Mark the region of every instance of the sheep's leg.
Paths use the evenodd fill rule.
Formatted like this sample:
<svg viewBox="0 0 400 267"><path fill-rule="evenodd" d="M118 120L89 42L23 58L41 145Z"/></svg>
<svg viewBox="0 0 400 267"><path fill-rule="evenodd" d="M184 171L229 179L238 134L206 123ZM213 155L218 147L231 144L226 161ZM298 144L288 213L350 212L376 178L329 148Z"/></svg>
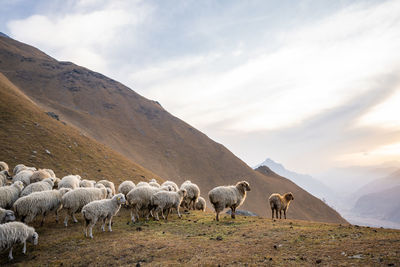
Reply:
<svg viewBox="0 0 400 267"><path fill-rule="evenodd" d="M93 228L97 221L97 219L94 219L89 225L89 237L93 239L93 235L92 232Z"/></svg>
<svg viewBox="0 0 400 267"><path fill-rule="evenodd" d="M235 207L231 207L231 218L234 219L235 219Z"/></svg>
<svg viewBox="0 0 400 267"><path fill-rule="evenodd" d="M78 221L75 216L75 213L72 213L72 216L74 223L77 223Z"/></svg>
<svg viewBox="0 0 400 267"><path fill-rule="evenodd" d="M274 219L274 210L275 209L271 208L272 215L272 219Z"/></svg>
<svg viewBox="0 0 400 267"><path fill-rule="evenodd" d="M46 213L45 211L42 215L42 216L41 226L45 225L44 224Z"/></svg>
<svg viewBox="0 0 400 267"><path fill-rule="evenodd" d="M90 220L89 220L85 218L84 227L84 234L86 238L87 236L87 230Z"/></svg>
<svg viewBox="0 0 400 267"><path fill-rule="evenodd" d="M177 210L178 216L181 220L182 216L180 213L179 208L179 204L176 208Z"/></svg>
<svg viewBox="0 0 400 267"><path fill-rule="evenodd" d="M279 210L280 219L282 219L282 210Z"/></svg>
<svg viewBox="0 0 400 267"><path fill-rule="evenodd" d="M102 221L102 224L101 229L104 233L105 231L106 219L105 217Z"/></svg>
<svg viewBox="0 0 400 267"><path fill-rule="evenodd" d="M68 225L68 221L69 217L68 211L65 217L64 222L65 227L69 226Z"/></svg>
<svg viewBox="0 0 400 267"><path fill-rule="evenodd" d="M55 212L56 216L56 223L60 222L59 221L59 213L62 208L62 207L61 205L58 209L57 208Z"/></svg>
<svg viewBox="0 0 400 267"><path fill-rule="evenodd" d="M286 220L286 209L284 209L284 217Z"/></svg>
<svg viewBox="0 0 400 267"><path fill-rule="evenodd" d="M219 213L221 212L217 211L216 212L216 221L219 221Z"/></svg>
<svg viewBox="0 0 400 267"><path fill-rule="evenodd" d="M168 217L171 211L171 210L169 207L166 211L166 215L165 220L168 220Z"/></svg>
<svg viewBox="0 0 400 267"><path fill-rule="evenodd" d="M154 211L153 215L154 213L154 219L157 221L159 221L159 212L160 208L158 206ZM161 212L164 219L165 219L163 213L162 214L162 210L161 208Z"/></svg>
<svg viewBox="0 0 400 267"><path fill-rule="evenodd" d="M14 259L12 253L13 247L11 247L9 253L8 258L10 261Z"/></svg>
<svg viewBox="0 0 400 267"><path fill-rule="evenodd" d="M130 214L131 215L131 219L132 223L135 223L135 218L133 214L134 213L132 208Z"/></svg>
<svg viewBox="0 0 400 267"><path fill-rule="evenodd" d="M279 218L278 213L278 209L275 209L276 217L277 220Z"/></svg>
<svg viewBox="0 0 400 267"><path fill-rule="evenodd" d="M109 229L109 232L112 232L112 226L111 228L112 224L112 217L110 217L108 225Z"/></svg>
<svg viewBox="0 0 400 267"><path fill-rule="evenodd" d="M22 253L25 254L26 254L26 240L23 244L23 246Z"/></svg>

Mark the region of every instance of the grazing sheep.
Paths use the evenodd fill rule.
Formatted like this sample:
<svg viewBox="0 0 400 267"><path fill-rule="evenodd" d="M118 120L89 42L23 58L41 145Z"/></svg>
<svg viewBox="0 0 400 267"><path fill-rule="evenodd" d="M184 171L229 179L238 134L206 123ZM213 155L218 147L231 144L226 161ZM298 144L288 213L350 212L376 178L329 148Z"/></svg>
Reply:
<svg viewBox="0 0 400 267"><path fill-rule="evenodd" d="M37 170L35 167L30 167L26 166L23 164L19 164L15 166L13 170L13 174L15 175L24 170L28 170L33 172Z"/></svg>
<svg viewBox="0 0 400 267"><path fill-rule="evenodd" d="M12 210L8 210L0 208L0 224L3 224L8 222L15 221L16 218L14 212Z"/></svg>
<svg viewBox="0 0 400 267"><path fill-rule="evenodd" d="M0 187L0 208L11 208L14 203L19 197L20 194L24 187L23 183L20 181L18 181L9 186L6 186Z"/></svg>
<svg viewBox="0 0 400 267"><path fill-rule="evenodd" d="M96 183L96 181L84 179L85 180L81 180L79 184L79 187L94 188Z"/></svg>
<svg viewBox="0 0 400 267"><path fill-rule="evenodd" d="M29 169L25 169L18 172L18 173L13 176L12 181L13 183L17 181L22 181L25 187L26 186L30 184L30 177L33 175L34 171Z"/></svg>
<svg viewBox="0 0 400 267"><path fill-rule="evenodd" d="M187 190L187 194L184 198L181 205L185 208L188 209L195 209L195 203L196 203L198 198L200 195L200 190L198 186L190 181L187 180L182 184L180 188L183 189Z"/></svg>
<svg viewBox="0 0 400 267"><path fill-rule="evenodd" d="M209 191L208 195L211 203L215 209L216 215L216 221L219 221L219 213L225 208L231 208L232 211L231 216L234 220L236 210L245 200L246 196L246 192L251 190L248 182L244 181L240 181L236 185L226 186L219 186Z"/></svg>
<svg viewBox="0 0 400 267"><path fill-rule="evenodd" d="M137 187L150 186L150 184L146 182L142 181L140 182L135 186Z"/></svg>
<svg viewBox="0 0 400 267"><path fill-rule="evenodd" d="M78 175L69 175L64 177L63 177L59 183L58 184L58 189L63 188L69 188L74 189L79 188L79 184L81 180L81 177Z"/></svg>
<svg viewBox="0 0 400 267"><path fill-rule="evenodd" d="M134 224L135 222L135 217L139 220L139 213L142 213L144 217L148 220L151 213L152 208L151 201L153 195L158 192L173 189L170 187L158 188L150 186L145 186L137 187L137 186L129 192L126 197L127 203L131 208L131 219Z"/></svg>
<svg viewBox="0 0 400 267"><path fill-rule="evenodd" d="M56 189L58 188L58 185L61 180L62 179L60 179L56 177L55 179L54 177L54 184L53 188Z"/></svg>
<svg viewBox="0 0 400 267"><path fill-rule="evenodd" d="M106 180L101 180L96 183L98 184L103 184L106 188L110 188L112 191L112 195L115 195L115 187L113 182Z"/></svg>
<svg viewBox="0 0 400 267"><path fill-rule="evenodd" d="M45 170L40 169L34 172L33 173L30 178L30 183L40 182L41 181L47 178L51 178L51 174Z"/></svg>
<svg viewBox="0 0 400 267"><path fill-rule="evenodd" d="M0 171L9 171L9 167L7 163L6 162L0 161Z"/></svg>
<svg viewBox="0 0 400 267"><path fill-rule="evenodd" d="M111 226L113 217L117 214L120 209L121 205L126 202L125 196L121 193L116 195L111 199L105 199L101 200L93 201L89 203L82 208L82 214L85 220L85 224L84 229L85 235L87 238L87 230L89 227L89 234L90 238L93 238L92 231L93 226L95 225L98 220L102 221L102 226L101 228L104 233L105 229L106 219L110 220L108 224L110 233L112 230Z"/></svg>
<svg viewBox="0 0 400 267"><path fill-rule="evenodd" d="M118 188L118 192L124 194L125 198L126 196L131 190L135 188L135 184L131 181L125 181L121 183Z"/></svg>
<svg viewBox="0 0 400 267"><path fill-rule="evenodd" d="M276 217L278 220L278 212L279 210L280 220L282 217L282 209L284 213L284 217L286 220L286 211L287 211L290 204L291 200L294 200L294 195L290 192L288 193L287 193L282 196L280 194L276 193L272 194L269 198L269 201L272 213L272 220L274 217L274 211L276 211Z"/></svg>
<svg viewBox="0 0 400 267"><path fill-rule="evenodd" d="M8 181L9 181L13 178L8 174L10 173L6 170L2 170L4 171L0 171L0 187L3 186L7 185Z"/></svg>
<svg viewBox="0 0 400 267"><path fill-rule="evenodd" d="M200 210L205 211L206 209L206 202L204 198L199 196L196 203L195 204L195 210Z"/></svg>
<svg viewBox="0 0 400 267"><path fill-rule="evenodd" d="M56 176L53 170L51 169L42 169L42 170L47 172L48 174L49 172L50 177L56 178Z"/></svg>
<svg viewBox="0 0 400 267"><path fill-rule="evenodd" d="M166 181L160 186L171 186L175 192L179 191L179 188L176 183L175 183L171 181Z"/></svg>
<svg viewBox="0 0 400 267"><path fill-rule="evenodd" d="M159 218L158 213L161 211L162 216L166 221L167 219L171 209L174 208L176 209L179 217L180 218L182 217L179 211L179 208L183 199L186 195L187 193L185 189L181 189L177 192L161 191L154 194L151 201L152 205L154 207L155 217L155 218L158 222ZM168 211L167 212L166 216L164 216L164 210Z"/></svg>
<svg viewBox="0 0 400 267"><path fill-rule="evenodd" d="M22 192L21 191L20 197L26 196L34 192L37 192L51 190L53 189L54 183L55 178L47 178L39 182L32 183L25 187Z"/></svg>
<svg viewBox="0 0 400 267"><path fill-rule="evenodd" d="M45 217L49 212L54 211L56 215L56 222L58 222L59 218L58 214L62 207L61 205L62 197L63 195L72 190L73 189L67 188L63 188L59 190L50 190L38 192L34 192L26 196L20 198L13 204L13 209L18 217L23 222L29 223L33 221L36 216L42 215L41 227L44 223Z"/></svg>
<svg viewBox="0 0 400 267"><path fill-rule="evenodd" d="M13 260L12 250L14 245L17 244L23 243L23 248L22 253L26 255L26 241L30 241L33 245L37 245L38 241L38 235L33 227L30 227L20 222L10 222L0 225L0 250L2 251L10 249L8 256L9 260Z"/></svg>
<svg viewBox="0 0 400 267"><path fill-rule="evenodd" d="M93 201L107 198L110 193L111 195L111 190L106 188L78 188L65 194L62 198L62 206L67 212L64 222L65 226L68 226L68 220L70 215L75 223L78 221L75 217L75 213L80 211L85 205Z"/></svg>

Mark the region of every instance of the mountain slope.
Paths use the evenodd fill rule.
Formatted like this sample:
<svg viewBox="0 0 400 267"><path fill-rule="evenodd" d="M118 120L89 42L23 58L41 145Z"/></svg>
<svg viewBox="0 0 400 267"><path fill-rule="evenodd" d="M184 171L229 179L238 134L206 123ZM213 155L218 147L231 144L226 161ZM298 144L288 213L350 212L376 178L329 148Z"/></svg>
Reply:
<svg viewBox="0 0 400 267"><path fill-rule="evenodd" d="M101 144L84 135L72 127L50 117L0 73L0 149L3 153L0 160L7 162L11 168L20 163L36 167L53 169L58 177L62 177L68 174L79 174L84 178L99 180L108 179L118 184L123 180L130 179L136 181L157 177L153 173L132 162Z"/></svg>
<svg viewBox="0 0 400 267"><path fill-rule="evenodd" d="M52 111L60 115L61 119L73 125L93 138L164 178L180 182L189 179L198 184L204 196L214 185L231 184L239 180L245 179L249 181L253 189L243 207L262 215L268 215L265 208L267 194L281 189L299 192L299 200L304 199L311 200L310 196L288 181L262 175L254 171L223 146L211 140L207 136L165 111L157 102L146 99L125 86L100 74L67 62L58 62L37 49L9 38L0 37L0 71L39 105L46 110ZM292 213L293 218L333 222L345 222L338 214L325 205L318 202L312 203L299 201L294 205Z"/></svg>

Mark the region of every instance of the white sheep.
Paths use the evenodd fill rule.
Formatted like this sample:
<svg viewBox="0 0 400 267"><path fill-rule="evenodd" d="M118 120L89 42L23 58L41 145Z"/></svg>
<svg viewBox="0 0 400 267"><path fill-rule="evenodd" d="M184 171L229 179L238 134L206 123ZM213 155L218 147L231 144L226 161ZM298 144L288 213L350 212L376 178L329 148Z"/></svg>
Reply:
<svg viewBox="0 0 400 267"><path fill-rule="evenodd" d="M25 187L22 192L21 191L20 197L26 196L34 192L38 192L43 191L52 190L54 186L54 182L55 178L47 178L39 182L32 183Z"/></svg>
<svg viewBox="0 0 400 267"><path fill-rule="evenodd" d="M0 250L2 251L10 249L8 256L9 260L13 260L12 250L14 245L23 243L23 248L22 253L26 255L26 241L30 242L34 245L37 245L39 236L35 231L35 229L24 224L20 222L9 222L4 224L0 225Z"/></svg>
<svg viewBox="0 0 400 267"><path fill-rule="evenodd" d="M126 197L128 206L130 206L131 210L131 219L133 223L140 218L139 217L140 212L148 221L152 208L152 204L151 202L153 194L154 194L160 191L171 190L173 188L169 187L158 188L150 186L143 186L137 187L137 186L129 192Z"/></svg>
<svg viewBox="0 0 400 267"><path fill-rule="evenodd" d="M200 210L205 211L206 209L206 202L204 198L203 197L199 196L197 202L195 204L195 210Z"/></svg>
<svg viewBox="0 0 400 267"><path fill-rule="evenodd" d="M81 177L78 175L69 175L64 177L63 177L59 183L58 184L58 189L63 188L69 188L74 189L79 188L79 184L81 180Z"/></svg>
<svg viewBox="0 0 400 267"><path fill-rule="evenodd" d="M0 187L3 186L7 185L8 183L12 178L9 173L8 170L3 170L1 171L0 172Z"/></svg>
<svg viewBox="0 0 400 267"><path fill-rule="evenodd" d="M199 187L195 184L188 180L183 183L182 184L180 188L183 189L187 190L187 194L184 198L182 202L182 207L189 209L195 209L195 203L196 203L198 198L200 195L200 191Z"/></svg>
<svg viewBox="0 0 400 267"><path fill-rule="evenodd" d="M115 195L116 191L115 192L115 187L113 182L106 180L101 180L96 183L98 184L103 184L106 188L110 188L112 190L112 194Z"/></svg>
<svg viewBox="0 0 400 267"><path fill-rule="evenodd" d="M81 180L79 184L79 187L94 188L96 183L97 182L93 180L89 180L85 179L83 180Z"/></svg>
<svg viewBox="0 0 400 267"><path fill-rule="evenodd" d="M9 186L6 186L0 187L0 208L11 208L14 203L19 197L20 194L24 187L23 183L20 181L18 181Z"/></svg>
<svg viewBox="0 0 400 267"><path fill-rule="evenodd" d="M135 185L137 186L135 187L149 186L150 186L150 184L146 182L142 181L141 181Z"/></svg>
<svg viewBox="0 0 400 267"><path fill-rule="evenodd" d="M286 220L286 213L292 199L293 201L294 199L293 195L290 191L289 193L287 193L282 196L280 194L276 193L272 194L269 198L269 203L271 208L272 214L272 220L274 217L274 211L276 211L276 217L278 220L278 212L279 210L280 220L282 217L282 209L284 212L284 217Z"/></svg>
<svg viewBox="0 0 400 267"><path fill-rule="evenodd" d="M160 186L160 184L155 180L157 179L152 179L149 181L149 185L155 187L159 188Z"/></svg>
<svg viewBox="0 0 400 267"><path fill-rule="evenodd" d="M179 188L176 183L175 183L171 181L166 181L160 186L171 186L175 192L179 191Z"/></svg>
<svg viewBox="0 0 400 267"><path fill-rule="evenodd" d="M16 218L14 212L12 210L8 210L0 208L0 224L3 224L8 222L15 221Z"/></svg>
<svg viewBox="0 0 400 267"><path fill-rule="evenodd" d="M13 174L15 175L24 170L29 170L33 172L37 170L35 167L30 167L26 166L23 164L19 164L15 166L13 170Z"/></svg>
<svg viewBox="0 0 400 267"><path fill-rule="evenodd" d="M51 169L41 169L43 170L47 172L48 172L51 177L56 178L56 176L53 170Z"/></svg>
<svg viewBox="0 0 400 267"><path fill-rule="evenodd" d="M124 194L125 198L126 196L131 190L135 188L135 184L131 181L125 181L121 183L118 188L118 192Z"/></svg>
<svg viewBox="0 0 400 267"><path fill-rule="evenodd" d="M52 177L50 173L47 171L43 169L40 169L36 171L30 176L30 183L40 182L41 181L47 178L51 178Z"/></svg>
<svg viewBox="0 0 400 267"><path fill-rule="evenodd" d="M93 201L89 203L82 208L82 214L85 220L84 231L87 238L87 229L89 229L89 234L90 238L93 238L92 231L93 227L98 220L102 221L102 226L101 228L104 233L105 229L105 226L107 218L109 220L108 224L110 233L112 230L111 226L112 224L112 219L118 212L120 210L121 204L124 204L126 200L124 194L120 193L116 195L111 199L105 199L101 200Z"/></svg>
<svg viewBox="0 0 400 267"><path fill-rule="evenodd" d="M151 201L153 208L154 206L155 219L159 221L159 218L158 213L161 212L163 218L166 220L168 219L168 216L172 208L176 208L179 218L181 218L182 217L179 211L179 208L183 199L186 195L187 193L185 189L181 189L177 192L161 191L154 194ZM165 217L164 215L164 209L167 213Z"/></svg>
<svg viewBox="0 0 400 267"><path fill-rule="evenodd" d="M50 212L54 211L56 215L56 223L59 219L59 212L62 207L62 196L73 189L67 188L63 188L59 190L51 190L38 192L34 192L26 196L20 198L13 204L13 209L18 218L20 218L22 222L29 223L33 221L36 216L42 215L41 227L43 226L46 215Z"/></svg>
<svg viewBox="0 0 400 267"><path fill-rule="evenodd" d="M14 182L19 181L23 182L24 186L26 186L30 184L30 177L34 174L32 173L36 172L30 169L22 169L24 170L20 170L16 175L15 173L12 179L13 184Z"/></svg>
<svg viewBox="0 0 400 267"><path fill-rule="evenodd" d="M6 162L0 161L0 171L9 171L9 167L7 163Z"/></svg>
<svg viewBox="0 0 400 267"><path fill-rule="evenodd" d="M77 188L65 194L62 198L62 203L63 209L65 209L67 213L64 222L65 226L68 226L68 221L70 215L75 223L78 221L75 217L75 213L80 211L84 206L92 201L104 199L111 195L111 189L107 188Z"/></svg>
<svg viewBox="0 0 400 267"><path fill-rule="evenodd" d="M246 196L246 192L251 190L248 182L244 181L240 181L236 185L226 186L219 186L210 190L208 194L210 201L214 208L216 213L216 220L219 221L219 213L225 208L231 208L232 211L231 216L234 220L236 210L245 200Z"/></svg>

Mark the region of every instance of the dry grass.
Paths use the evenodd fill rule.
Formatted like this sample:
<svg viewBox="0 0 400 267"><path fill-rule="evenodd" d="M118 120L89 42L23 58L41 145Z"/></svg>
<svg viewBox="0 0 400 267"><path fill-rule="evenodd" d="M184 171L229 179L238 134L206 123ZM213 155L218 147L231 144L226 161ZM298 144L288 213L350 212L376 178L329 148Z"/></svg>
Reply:
<svg viewBox="0 0 400 267"><path fill-rule="evenodd" d="M20 266L72 266L124 266L140 264L146 266L226 266L230 265L247 266L288 266L301 266L318 265L318 261L324 266L373 266L393 264L398 265L400 258L400 231L396 230L382 229L334 224L317 223L294 220L283 220L275 221L258 217L237 217L235 221L226 216L219 222L214 221L214 214L195 211L184 215L181 221L174 214L168 222L151 221L126 225L130 214L122 208L113 225L113 232L100 232L100 225L96 225L93 240L83 237L82 218L78 216L79 223L66 228L61 223L57 225L51 217L43 228L38 227L38 220L34 224L40 236L38 247L28 246L28 255L22 255L20 246L15 251L13 265ZM1 253L0 265L7 265L7 253Z"/></svg>

